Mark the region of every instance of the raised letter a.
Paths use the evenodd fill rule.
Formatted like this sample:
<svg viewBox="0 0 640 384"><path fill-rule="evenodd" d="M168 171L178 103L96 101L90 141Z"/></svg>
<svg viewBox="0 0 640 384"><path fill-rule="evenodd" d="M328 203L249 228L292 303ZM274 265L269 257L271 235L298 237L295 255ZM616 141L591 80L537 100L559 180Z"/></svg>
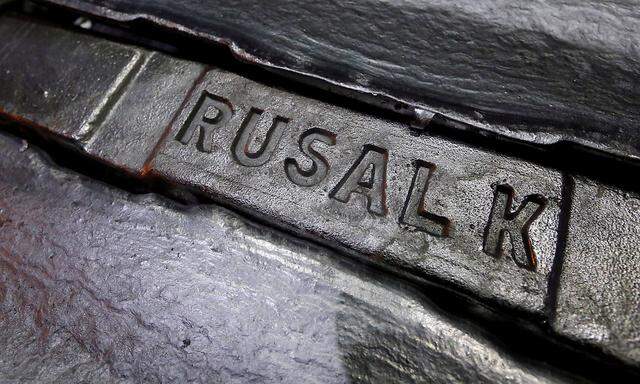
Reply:
<svg viewBox="0 0 640 384"><path fill-rule="evenodd" d="M386 149L381 148L370 145L365 145L362 153L353 165L342 179L330 193L330 197L344 203L348 202L352 193L358 193L364 195L367 199L367 209L372 213L383 217L387 213L386 200L386 177L388 154Z"/></svg>

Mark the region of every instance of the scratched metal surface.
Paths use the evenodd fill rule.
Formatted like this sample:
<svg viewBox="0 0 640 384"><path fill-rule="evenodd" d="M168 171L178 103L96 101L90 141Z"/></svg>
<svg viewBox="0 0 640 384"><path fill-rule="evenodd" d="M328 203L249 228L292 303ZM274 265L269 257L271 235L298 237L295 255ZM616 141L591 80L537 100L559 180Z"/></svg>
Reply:
<svg viewBox="0 0 640 384"><path fill-rule="evenodd" d="M145 382L270 383L342 383L421 382L551 383L577 380L544 365L516 360L480 330L447 317L413 288L399 280L321 248L279 235L215 206L186 207L152 195L133 195L55 166L39 150L0 133L0 341L4 350L0 356L0 381L15 383Z"/></svg>
<svg viewBox="0 0 640 384"><path fill-rule="evenodd" d="M242 59L289 73L355 90L383 101L385 96L427 109L499 134L535 143L550 143L567 140L608 152L639 159L640 153L640 136L637 129L640 115L640 64L637 53L640 33L640 12L636 3L623 0L593 1L574 0L552 1L469 0L453 2L440 0L400 1L364 0L344 2L277 0L267 4L259 0L228 1L110 0L49 0L116 21L146 20L168 29L227 45ZM387 106L393 110L395 103L388 101Z"/></svg>

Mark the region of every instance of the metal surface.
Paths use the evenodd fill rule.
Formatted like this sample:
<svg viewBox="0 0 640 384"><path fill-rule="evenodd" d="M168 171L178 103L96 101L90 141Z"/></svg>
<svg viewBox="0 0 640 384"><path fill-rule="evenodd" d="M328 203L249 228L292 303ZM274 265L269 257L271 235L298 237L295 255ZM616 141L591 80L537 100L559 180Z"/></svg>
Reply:
<svg viewBox="0 0 640 384"><path fill-rule="evenodd" d="M308 236L417 277L436 277L481 296L534 312L542 312L555 251L562 179L556 172L431 136L414 134L405 126L271 88L235 75L214 69L207 73L195 88L149 168L152 173L204 192L250 214L284 226L303 236ZM212 120L205 115L212 108L219 114Z"/></svg>
<svg viewBox="0 0 640 384"><path fill-rule="evenodd" d="M573 177L542 165L413 128L405 123L267 85L230 72L19 17L0 16L0 117L16 126L98 161L105 173L124 170L136 183L196 193L258 221L328 246L333 252L250 225L219 208L186 208L154 198L133 197L42 164L32 152L21 153L10 143L0 157L3 207L0 234L6 281L2 287L4 328L21 330L0 336L18 352L0 361L5 377L59 377L56 368L75 347L83 350L60 376L83 371L91 382L107 377L138 381L184 380L219 376L221 381L299 381L312 376L328 381L499 381L504 378L523 381L554 379L556 375L522 362L471 325L441 315L408 285L417 282L421 293L430 291L433 282L448 288L451 297L471 296L501 313L538 324L571 346L585 343L607 353L601 357L639 367L637 342L639 290L636 261L640 244L638 197L581 177ZM27 357L40 350L31 345L20 355L18 344L49 342L43 370ZM358 264L356 257L385 268L384 274Z"/></svg>
<svg viewBox="0 0 640 384"><path fill-rule="evenodd" d="M462 288L478 296L542 315L555 252L562 183L560 173L435 137L410 132L406 126L267 87L241 77L214 69L203 73L203 68L135 49L139 57L159 57L160 67L144 64L116 96L108 95L110 107L101 125L92 131L91 136L75 142L101 161L144 174L151 174L197 190L247 213L416 278L435 278ZM55 90L57 84L42 76L35 81L13 86ZM49 31L56 41L75 41L69 32L31 25ZM51 116L59 115L56 106L36 98L37 106ZM45 41L28 34L20 42L35 50ZM124 50L124 46L103 47L107 58L112 50ZM18 115L27 104L15 104L11 110ZM10 62L20 66L20 56L13 55ZM169 67L178 69L169 76L164 75ZM18 20L9 18L6 25L19 24ZM151 159L141 171L141 159ZM85 68L86 72L98 73L99 68ZM81 37L88 44L92 37Z"/></svg>
<svg viewBox="0 0 640 384"><path fill-rule="evenodd" d="M114 43L15 17L1 17L0 22L0 34L4 39L0 61L0 112L67 140L96 157L105 159L121 168L133 173L139 172L150 153L147 144L158 140L198 75L203 69L202 65L175 59L158 53Z"/></svg>
<svg viewBox="0 0 640 384"><path fill-rule="evenodd" d="M3 113L16 116L45 127L54 133L80 141L92 132L95 126L102 123L109 109L122 92L124 84L130 79L132 73L140 64L143 57L135 50L96 39L85 39L76 34L66 33L58 30L54 39L50 38L51 29L38 27L31 23L3 17L0 26L0 35L4 38L0 58L0 84L0 109Z"/></svg>
<svg viewBox="0 0 640 384"><path fill-rule="evenodd" d="M155 382L260 383L434 382L541 383L566 381L570 379L546 366L515 360L473 326L456 324L411 287L394 278L320 248L289 239L241 219L226 210L214 206L184 207L152 195L132 195L54 166L34 148L0 134L0 314L0 341L4 347L0 363L0 382Z"/></svg>
<svg viewBox="0 0 640 384"><path fill-rule="evenodd" d="M480 129L531 142L548 143L567 140L604 151L638 159L640 155L638 78L640 65L637 54L640 14L636 3L623 0L594 1L574 0L552 1L470 0L453 2L440 0L418 1L363 0L343 2L276 0L267 5L260 0L208 1L133 0L48 0L105 18L120 21L145 20L175 32L227 45L239 58L322 84L330 84L356 91L363 98L376 101L391 109L399 107L397 100L468 123Z"/></svg>
<svg viewBox="0 0 640 384"><path fill-rule="evenodd" d="M555 328L560 332L578 340L584 340L600 346L631 363L638 364L640 359L640 200L637 194L595 183L590 180L577 178L564 265L560 281Z"/></svg>
<svg viewBox="0 0 640 384"><path fill-rule="evenodd" d="M107 160L132 173L139 173L150 153L148 144L154 141L158 141L166 129L182 101L203 69L203 65L175 59L153 52L138 50L146 59L128 85L126 90L112 107L99 132L88 139L84 147L87 152L96 157Z"/></svg>

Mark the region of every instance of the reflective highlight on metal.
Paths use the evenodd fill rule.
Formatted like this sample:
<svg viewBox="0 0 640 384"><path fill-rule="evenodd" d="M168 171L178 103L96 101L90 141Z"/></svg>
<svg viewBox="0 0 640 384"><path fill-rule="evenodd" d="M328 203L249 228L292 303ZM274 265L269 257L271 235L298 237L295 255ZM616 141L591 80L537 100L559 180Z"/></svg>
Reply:
<svg viewBox="0 0 640 384"><path fill-rule="evenodd" d="M539 383L567 382L570 378L547 367L512 358L474 327L457 325L408 284L323 249L276 234L215 206L185 207L152 195L133 195L56 167L34 148L23 149L20 142L0 134L0 288L0 342L4 348L0 362L0 380L7 382L89 382L112 383L157 382L285 383L413 382L427 379L432 382Z"/></svg>

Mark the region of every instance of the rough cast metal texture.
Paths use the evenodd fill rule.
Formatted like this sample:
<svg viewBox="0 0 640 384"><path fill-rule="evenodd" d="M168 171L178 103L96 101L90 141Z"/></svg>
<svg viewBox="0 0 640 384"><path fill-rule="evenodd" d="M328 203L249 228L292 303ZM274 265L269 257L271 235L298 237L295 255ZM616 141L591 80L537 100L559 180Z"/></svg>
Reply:
<svg viewBox="0 0 640 384"><path fill-rule="evenodd" d="M607 350L626 360L636 364L640 363L640 248L638 243L640 223L640 199L637 194L598 184L586 179L577 178L564 265L561 276L555 327L559 332L579 340L586 340L594 344L603 346Z"/></svg>
<svg viewBox="0 0 640 384"><path fill-rule="evenodd" d="M542 311L550 272L555 253L562 179L553 171L430 136L411 134L407 126L358 113L262 85L239 76L214 69L195 88L150 168L161 177L198 188L244 211L281 223L297 232L364 255L369 259L419 277L436 277L480 295L531 311ZM501 220L521 208L509 224Z"/></svg>
<svg viewBox="0 0 640 384"><path fill-rule="evenodd" d="M484 297L532 312L542 313L555 252L562 178L556 172L433 137L413 135L406 126L273 89L231 74L213 70L205 75L201 66L115 44L102 47L107 60L113 50L135 52L142 62L133 70L114 66L104 69L87 65L76 76L83 79L90 73L126 79L115 96L107 95L109 102L100 102L103 120L78 144L100 160L136 172L150 172L192 186L253 215L258 215L309 236L418 278L437 278ZM95 38L29 23L6 17L7 29L34 31L48 35L66 50L75 48L78 62L86 63L77 42L91 45ZM58 115L57 105L36 96L32 101L11 104L13 114L39 125ZM43 76L11 85L60 93L58 84ZM19 43L33 51L46 42L38 34L19 33ZM140 169L167 129L171 128L156 163ZM13 71L18 71L23 58L17 53L6 65ZM31 103L44 112L34 120L28 113ZM351 166L356 166L361 156L360 168L352 172L350 180L345 179ZM366 180L366 172L372 173L371 186ZM76 136L65 134L72 141Z"/></svg>
<svg viewBox="0 0 640 384"><path fill-rule="evenodd" d="M4 37L0 58L0 113L30 123L83 147L90 155L106 159L129 172L138 173L150 153L147 143L158 140L198 75L202 70L202 65L175 59L161 54L114 43L15 17L3 16L0 20L0 35Z"/></svg>
<svg viewBox="0 0 640 384"><path fill-rule="evenodd" d="M414 289L391 277L317 247L295 241L249 223L216 206L185 207L151 195L132 195L67 171L60 170L36 150L15 139L0 134L0 344L0 381L13 383L148 382L266 383L429 382L544 383L568 380L546 367L515 360L470 325L460 326L442 314Z"/></svg>
<svg viewBox="0 0 640 384"><path fill-rule="evenodd" d="M490 297L527 310L540 312L545 295L547 278L555 250L560 183L559 174L534 165L488 153L436 137L412 135L406 126L271 89L238 76L157 54L14 18L3 17L0 26L6 34L1 61L0 80L12 87L0 87L0 106L5 116L72 142L103 162L140 174L154 169L148 161L154 153L161 153L154 171L206 192L218 200L329 243L338 240L343 249L418 277L435 277L443 283L454 284L483 297ZM609 289L625 281L605 272L589 282L589 288L615 300L607 303L617 315L610 317L609 338L598 338L583 329L603 327L587 325L600 313L607 316L608 307L578 304L588 290L580 291L572 305L566 305L568 294L560 298L556 325L561 332L580 340L589 340L622 358L637 361L633 346L637 325L633 299L623 300ZM613 260L603 252L602 235L583 234L587 227L609 234L596 225L612 227L602 212L582 210L572 216L592 225L570 225L568 244L579 244L595 260ZM637 231L632 224L625 226L624 251L617 260L620 270L634 270L633 258L640 242ZM571 279L581 279L588 262L568 253L564 264L561 292L571 289ZM28 53L54 46L78 59L68 69L67 82L59 82L53 74L62 74L66 61L55 50L31 62ZM107 89L123 78L100 98L89 92L72 88L74 81ZM618 217L638 217L637 205L620 203ZM638 287L625 282L624 295L638 297ZM535 257L534 265L521 233L527 233ZM223 186L241 182L244 196ZM574 199L588 205L590 188ZM115 60L121 57L138 57L132 70L128 60ZM261 148L267 131L273 128L269 144ZM60 116L70 116L69 124L55 124ZM258 135L233 136L239 132L250 133L254 127ZM381 186L387 192L382 205ZM581 235L593 240L579 242ZM96 59L98 45L102 58ZM500 239L505 246L500 255ZM169 160L177 156L182 163Z"/></svg>
<svg viewBox="0 0 640 384"><path fill-rule="evenodd" d="M259 0L187 1L151 0L49 0L118 21L145 19L162 26L225 44L243 59L296 74L302 74L375 95L388 95L491 131L532 142L545 143L568 140L610 152L639 158L640 154L640 135L637 129L640 113L640 97L638 83L640 65L637 53L640 33L640 12L636 3L622 0L595 1L573 0L554 1L470 0L453 2L443 0L407 1L363 0L343 2L276 0L267 4Z"/></svg>
<svg viewBox="0 0 640 384"><path fill-rule="evenodd" d="M68 33L63 35L59 33L54 40L50 38L51 29L38 27L36 24L2 16L0 24L0 34L3 38L3 44L0 56L0 85L0 111L35 123L63 136L78 140L89 134L104 117L104 111L118 94L122 83L140 60L140 55L135 50L96 39L84 39L80 35Z"/></svg>

